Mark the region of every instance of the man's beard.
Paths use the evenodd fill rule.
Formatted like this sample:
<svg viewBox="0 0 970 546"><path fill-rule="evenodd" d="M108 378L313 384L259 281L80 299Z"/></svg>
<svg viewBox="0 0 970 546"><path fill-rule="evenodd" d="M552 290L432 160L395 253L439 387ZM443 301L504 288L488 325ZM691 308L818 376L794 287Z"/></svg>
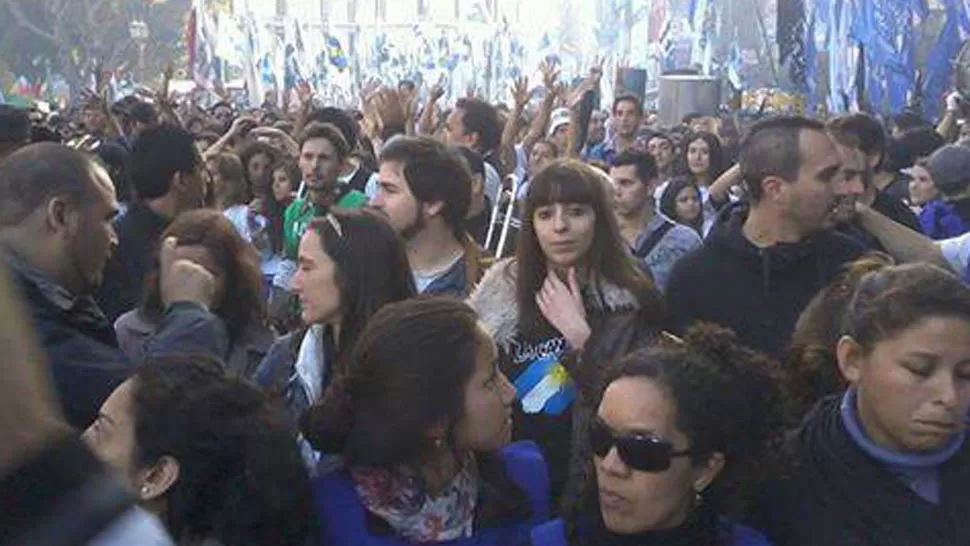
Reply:
<svg viewBox="0 0 970 546"><path fill-rule="evenodd" d="M426 226L426 221L419 209L417 210L413 219L408 225L401 229L400 235L405 241L409 241L422 231Z"/></svg>

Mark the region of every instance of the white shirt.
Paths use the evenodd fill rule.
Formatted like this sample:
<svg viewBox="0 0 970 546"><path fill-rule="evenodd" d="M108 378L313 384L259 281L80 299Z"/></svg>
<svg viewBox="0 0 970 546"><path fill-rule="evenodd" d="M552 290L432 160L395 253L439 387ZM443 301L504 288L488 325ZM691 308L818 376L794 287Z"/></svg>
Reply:
<svg viewBox="0 0 970 546"><path fill-rule="evenodd" d="M952 268L962 276L966 274L967 266L970 259L970 231L960 236L948 239L937 241L936 242L941 252Z"/></svg>

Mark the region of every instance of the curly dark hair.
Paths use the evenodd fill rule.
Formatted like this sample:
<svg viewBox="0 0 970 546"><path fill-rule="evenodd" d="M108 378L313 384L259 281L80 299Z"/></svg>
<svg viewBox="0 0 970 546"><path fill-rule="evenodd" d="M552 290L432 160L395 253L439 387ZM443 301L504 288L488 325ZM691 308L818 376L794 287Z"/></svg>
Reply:
<svg viewBox="0 0 970 546"><path fill-rule="evenodd" d="M153 465L162 457L175 458L179 467L178 478L164 495L165 509L163 517L167 529L179 544L214 539L226 546L261 545L297 545L307 543L312 502L308 475L290 430L257 388L244 381L226 376L219 362L202 357L180 356L146 362L133 377L132 410L134 416L135 462L141 468Z"/></svg>
<svg viewBox="0 0 970 546"><path fill-rule="evenodd" d="M874 252L864 256L847 266L845 271L815 296L802 312L796 323L790 347L786 356L785 372L792 406L792 418L801 419L821 398L843 391L846 383L839 370L836 354L836 346L842 334L842 322L851 302L854 293L863 278L870 273L883 270L894 265L894 260L886 254Z"/></svg>
<svg viewBox="0 0 970 546"><path fill-rule="evenodd" d="M739 518L751 511L757 492L771 469L781 467L776 457L781 451L787 419L783 375L779 363L740 344L735 333L718 326L703 324L690 328L682 341L669 336L656 345L630 354L605 370L596 400L601 400L607 386L619 379L629 377L643 377L655 382L669 393L676 406L676 426L688 437L693 463L705 464L713 453L722 453L727 464L704 494L704 506L726 517ZM583 458L588 461L575 497L565 499L564 510L571 544L584 543L574 527L577 521L601 521L595 474L589 445L583 445Z"/></svg>
<svg viewBox="0 0 970 546"><path fill-rule="evenodd" d="M176 236L179 246L199 245L206 248L221 271L224 279L224 289L220 303L211 311L224 320L231 340L235 340L251 326L266 323L266 312L261 293L261 274L259 258L254 248L241 237L228 219L219 212L211 209L204 209L182 213L166 230L160 240ZM156 257L154 268L146 278L145 290L141 310L145 317L154 321L159 321L165 309L161 300L158 269L160 265Z"/></svg>

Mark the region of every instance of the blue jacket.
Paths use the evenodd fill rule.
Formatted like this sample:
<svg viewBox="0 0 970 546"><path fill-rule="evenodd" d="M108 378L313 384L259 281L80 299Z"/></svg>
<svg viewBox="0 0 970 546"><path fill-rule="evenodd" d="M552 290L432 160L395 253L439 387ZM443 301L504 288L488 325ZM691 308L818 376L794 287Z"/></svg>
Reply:
<svg viewBox="0 0 970 546"><path fill-rule="evenodd" d="M95 420L102 402L136 369L119 348L114 329L91 298L75 298L49 281L23 261L8 253L2 256L19 286L29 312L37 338L47 355L54 383L68 423L82 430ZM204 353L219 358L228 352L228 335L221 319L193 303L174 303L166 310L157 328L157 334L144 346L146 356L159 357L180 354Z"/></svg>
<svg viewBox="0 0 970 546"><path fill-rule="evenodd" d="M532 546L567 546L565 520L557 519L533 529L530 536ZM725 522L729 531L720 546L771 546L767 539L757 532L741 525Z"/></svg>
<svg viewBox="0 0 970 546"><path fill-rule="evenodd" d="M510 479L526 493L532 506L533 516L527 521L511 522L504 527L483 529L476 529L473 537L438 543L443 546L496 546L515 545L527 539L532 528L549 519L548 475L545 463L537 446L531 442L518 442L507 447L498 454ZM400 537L374 534L367 529L367 511L359 499L354 484L344 470L313 480L313 492L321 527L321 546L406 546L413 544Z"/></svg>
<svg viewBox="0 0 970 546"><path fill-rule="evenodd" d="M939 240L956 237L970 231L970 226L959 212L958 208L952 203L941 201L931 201L925 205L919 216L919 221L922 229L925 234L935 240Z"/></svg>

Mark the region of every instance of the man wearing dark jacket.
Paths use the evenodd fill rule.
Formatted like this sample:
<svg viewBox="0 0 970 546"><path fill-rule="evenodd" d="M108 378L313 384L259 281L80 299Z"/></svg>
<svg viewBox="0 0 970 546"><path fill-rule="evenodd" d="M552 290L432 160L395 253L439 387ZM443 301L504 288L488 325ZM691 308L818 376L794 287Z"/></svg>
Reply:
<svg viewBox="0 0 970 546"><path fill-rule="evenodd" d="M144 280L150 270L158 248L160 236L172 221L181 213L202 206L206 193L204 166L191 134L178 127L163 125L145 130L136 141L131 157L131 178L137 200L117 222L118 248L104 270L104 281L96 297L98 303L111 322L138 305L143 293Z"/></svg>
<svg viewBox="0 0 970 546"><path fill-rule="evenodd" d="M750 195L750 205L740 204L725 210L701 249L681 259L672 271L667 291L668 308L676 330L681 333L694 322L709 321L734 329L744 343L773 355L780 355L786 349L798 315L811 298L850 262L863 253L864 248L853 240L830 230L844 203L861 192L841 176L840 157L821 123L802 118L775 118L756 125L742 146L740 157L741 174Z"/></svg>
<svg viewBox="0 0 970 546"><path fill-rule="evenodd" d="M29 146L11 155L0 168L0 253L26 299L38 339L45 350L52 369L54 382L69 424L82 429L93 421L103 400L128 376L131 366L119 351L113 327L91 297L102 280L104 267L118 241L112 225L117 206L111 179L105 170L84 154L57 144L46 143ZM163 260L161 285L164 300L168 305L157 337L147 349L150 355L205 352L217 356L225 355L228 343L222 322L207 311L214 289L214 278L200 266L184 261Z"/></svg>

